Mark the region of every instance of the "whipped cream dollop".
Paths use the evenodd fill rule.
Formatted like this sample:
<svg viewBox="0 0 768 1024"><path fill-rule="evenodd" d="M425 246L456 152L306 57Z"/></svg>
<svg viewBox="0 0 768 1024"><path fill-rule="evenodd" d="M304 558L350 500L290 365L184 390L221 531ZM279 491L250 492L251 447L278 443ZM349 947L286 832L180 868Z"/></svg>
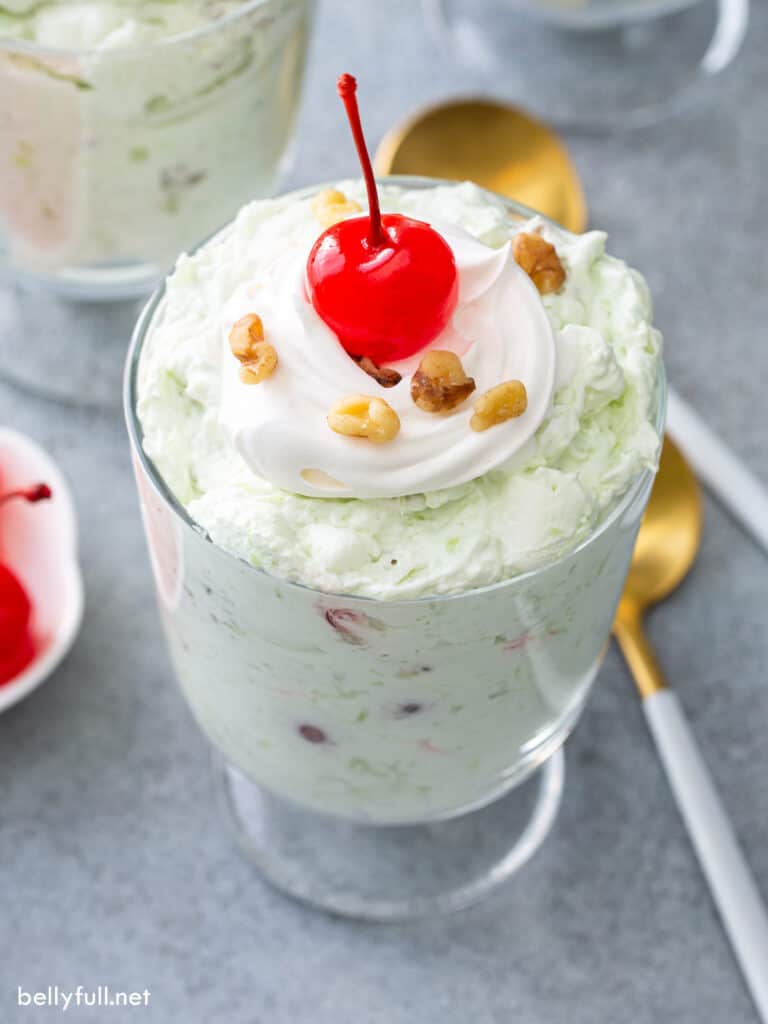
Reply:
<svg viewBox="0 0 768 1024"><path fill-rule="evenodd" d="M641 275L605 252L606 235L594 230L578 237L538 218L515 220L502 200L467 182L412 190L382 182L381 207L439 225L456 224L505 261L504 249L518 231L538 231L555 247L567 274L563 288L540 299L554 336L556 351L554 388L546 415L528 442L503 464L460 485L391 498L307 497L271 484L245 460L226 429L230 354L222 339L237 293L270 275L277 260L289 269L305 259L320 230L307 193L250 203L224 232L179 262L149 329L140 360L138 404L144 447L168 486L215 544L268 573L326 591L391 600L461 592L509 578L562 556L589 536L644 471L655 466L659 448L659 383L662 338L653 326L650 295ZM352 200L365 204L363 183L349 180L336 186ZM435 417L440 427L452 429L452 418ZM527 384L522 367L513 371ZM481 375L477 365L466 370Z"/></svg>
<svg viewBox="0 0 768 1024"><path fill-rule="evenodd" d="M289 248L255 279L240 286L224 308L222 319L222 383L221 422L232 442L254 472L280 489L314 497L395 497L458 486L504 464L527 443L544 420L550 405L556 366L554 335L537 289L512 256L510 241L497 250L485 245L453 224L433 224L453 250L459 281L458 305L450 325L425 349L410 358L388 364L403 375L396 387L383 388L350 357L307 299L304 281L305 253ZM460 357L466 373L475 379L477 395L506 380L521 379L528 392L528 407L523 415L480 433L470 429L472 399L446 415L420 410L410 394L411 377L428 349L450 350ZM325 417L337 399L354 393L382 397L398 413L402 429L392 441L382 445L332 432ZM266 340L272 343L280 356L277 371L256 386L243 383L227 338L234 322L253 311L263 319Z"/></svg>

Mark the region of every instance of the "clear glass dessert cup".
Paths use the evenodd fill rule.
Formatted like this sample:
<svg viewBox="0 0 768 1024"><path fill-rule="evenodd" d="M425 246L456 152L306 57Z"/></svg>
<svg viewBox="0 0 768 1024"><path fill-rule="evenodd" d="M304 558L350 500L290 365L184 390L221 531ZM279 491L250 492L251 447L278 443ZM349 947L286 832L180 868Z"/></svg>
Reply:
<svg viewBox="0 0 768 1024"><path fill-rule="evenodd" d="M421 0L427 26L441 52L479 77L481 86L504 99L515 101L548 121L569 126L610 129L647 125L676 111L699 93L703 85L731 64L743 42L747 29L749 0L470 0Z"/></svg>
<svg viewBox="0 0 768 1024"><path fill-rule="evenodd" d="M241 8L194 31L139 48L72 52L0 38L0 374L28 391L71 404L113 408L119 392L126 334L137 317L136 296L146 296L180 253L227 222L246 200L273 192L293 136L315 0L244 0Z"/></svg>
<svg viewBox="0 0 768 1024"><path fill-rule="evenodd" d="M242 7L195 30L140 46L79 51L49 48L8 38L0 39L0 268L6 277L31 279L79 299L115 299L149 292L178 254L221 226L250 198L272 192L294 127L314 0L244 0Z"/></svg>
<svg viewBox="0 0 768 1024"><path fill-rule="evenodd" d="M137 406L138 375L143 346L164 305L162 287L146 307L135 331L125 376L125 407L140 501L164 627L178 681L199 725L211 742L224 805L241 844L269 881L298 899L340 914L374 920L404 919L460 908L480 899L519 868L543 841L556 816L563 785L562 744L577 721L601 663L654 474L642 471L620 502L573 551L531 571L495 585L455 595L405 600L380 600L327 593L271 576L215 546L175 498L143 449ZM657 429L663 430L666 391L662 370L657 391ZM439 182L418 178L390 178L393 184L429 188ZM532 212L505 199L512 218L527 218Z"/></svg>

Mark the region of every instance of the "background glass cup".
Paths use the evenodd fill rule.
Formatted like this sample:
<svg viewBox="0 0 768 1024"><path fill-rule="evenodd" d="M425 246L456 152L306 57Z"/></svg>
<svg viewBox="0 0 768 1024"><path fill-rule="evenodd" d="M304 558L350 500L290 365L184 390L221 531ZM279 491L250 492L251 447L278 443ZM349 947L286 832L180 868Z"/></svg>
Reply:
<svg viewBox="0 0 768 1024"><path fill-rule="evenodd" d="M0 269L39 281L80 299L120 298L149 291L179 253L220 227L248 199L272 192L294 127L314 0L247 0L235 12L182 35L135 48L82 51L57 50L0 38Z"/></svg>
<svg viewBox="0 0 768 1024"><path fill-rule="evenodd" d="M556 814L562 783L561 745L576 722L601 663L653 474L642 472L621 502L573 553L500 584L454 596L387 602L325 593L271 576L215 546L175 499L142 448L142 432L136 409L142 349L153 326L163 315L162 287L148 304L137 326L126 372L125 403L134 464L162 619L179 683L198 722L216 750L223 792L241 843L271 881L293 895L336 912L375 919L405 918L471 903L507 877L539 846ZM390 178L393 183L422 188L437 184L429 179ZM659 383L657 428L663 428L665 396L663 378ZM521 784L544 764L537 794ZM512 217L526 218L531 212L505 200Z"/></svg>
<svg viewBox="0 0 768 1024"><path fill-rule="evenodd" d="M695 87L723 70L736 56L746 33L749 0L421 0L426 22L440 50L478 74L483 89L525 107L549 122L588 127L623 127L651 123L674 110L696 91Z"/></svg>

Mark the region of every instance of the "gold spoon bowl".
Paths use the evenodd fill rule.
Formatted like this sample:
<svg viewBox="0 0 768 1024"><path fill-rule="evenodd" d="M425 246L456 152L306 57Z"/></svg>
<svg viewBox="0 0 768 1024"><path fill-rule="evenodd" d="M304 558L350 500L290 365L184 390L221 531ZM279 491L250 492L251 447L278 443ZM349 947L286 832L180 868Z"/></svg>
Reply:
<svg viewBox="0 0 768 1024"><path fill-rule="evenodd" d="M415 174L453 180L470 180L488 189L510 197L556 221L574 233L583 232L587 222L587 208L579 175L564 144L548 126L516 108L492 101L476 99L455 101L423 110L392 129L381 142L373 162L377 174Z"/></svg>

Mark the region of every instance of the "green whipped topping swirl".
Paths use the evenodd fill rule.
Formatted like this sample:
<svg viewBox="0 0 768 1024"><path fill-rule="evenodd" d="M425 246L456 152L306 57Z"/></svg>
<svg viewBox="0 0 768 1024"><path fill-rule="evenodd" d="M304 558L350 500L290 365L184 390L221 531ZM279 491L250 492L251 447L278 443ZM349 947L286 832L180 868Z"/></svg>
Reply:
<svg viewBox="0 0 768 1024"><path fill-rule="evenodd" d="M537 218L526 224L512 220L503 202L469 183L414 190L383 186L382 209L459 226L489 246L500 247L518 231L538 229L556 248L568 276L561 291L541 297L556 338L557 368L552 407L532 439L505 465L458 487L408 497L363 500L304 497L277 489L251 471L230 442L220 420L223 358L220 311L239 285L259 278L288 246L308 251L320 230L307 196L293 195L253 203L243 209L231 227L191 256L181 256L145 345L139 375L139 412L146 450L175 494L216 544L269 573L326 591L389 599L456 593L498 582L562 556L585 539L628 490L642 470L655 466L660 443L656 427L662 337L652 325L651 298L642 276L605 252L606 235L595 231L576 237ZM365 206L362 183L345 181L336 187Z"/></svg>

